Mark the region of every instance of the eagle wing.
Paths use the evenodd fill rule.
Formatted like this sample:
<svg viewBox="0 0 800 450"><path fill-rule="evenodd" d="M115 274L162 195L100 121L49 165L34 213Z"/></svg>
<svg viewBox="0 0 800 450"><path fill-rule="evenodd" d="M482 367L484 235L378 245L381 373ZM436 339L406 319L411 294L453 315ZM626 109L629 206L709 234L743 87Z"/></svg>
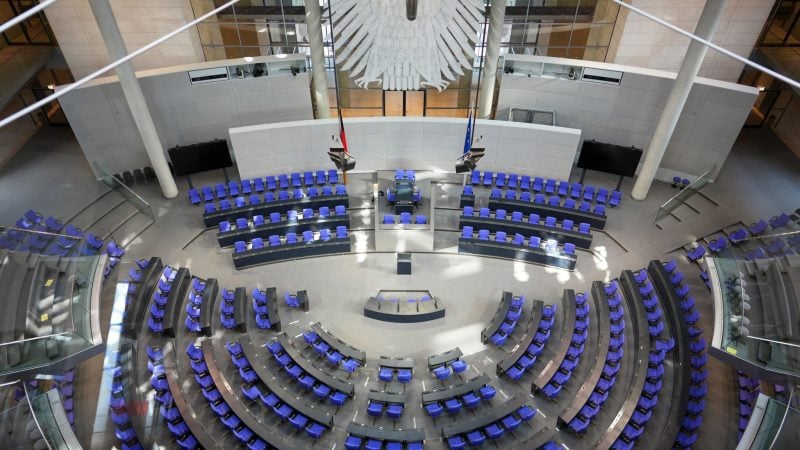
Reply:
<svg viewBox="0 0 800 450"><path fill-rule="evenodd" d="M337 42L338 60L341 64L340 70L348 70L358 86L366 88L372 83L377 83L387 90L414 90L428 86L441 90L472 67L472 61L475 57L474 47L483 18L483 0L424 0L418 3L417 18L411 22L406 16L405 2L397 0L331 0L331 13L333 21L334 38Z"/></svg>

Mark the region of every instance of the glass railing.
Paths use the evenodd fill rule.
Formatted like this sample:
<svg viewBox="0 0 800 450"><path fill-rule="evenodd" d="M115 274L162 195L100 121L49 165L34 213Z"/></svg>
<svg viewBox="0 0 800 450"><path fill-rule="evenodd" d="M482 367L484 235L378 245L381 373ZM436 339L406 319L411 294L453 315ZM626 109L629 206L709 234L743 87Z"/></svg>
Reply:
<svg viewBox="0 0 800 450"><path fill-rule="evenodd" d="M0 380L35 372L100 344L102 340L97 313L99 308L99 290L103 279L102 272L108 258L81 238L29 229L0 227L0 297L4 300L0 305Z"/></svg>
<svg viewBox="0 0 800 450"><path fill-rule="evenodd" d="M707 259L715 302L715 325L713 346L742 361L768 371L777 376L786 375L800 379L800 349L797 330L791 330L800 306L792 303L793 296L791 284L786 283L785 278L792 276L782 271L780 267L788 263L779 256L780 252L765 251L757 254L765 257L753 258L754 252L765 249L778 238L786 239L799 232L773 233L748 239L735 246L728 245L713 257ZM787 295L778 295L781 291Z"/></svg>
<svg viewBox="0 0 800 450"><path fill-rule="evenodd" d="M49 446L53 450L72 450L81 448L68 420L62 404L57 390L53 389L46 392L34 388L32 389L26 389L30 406L40 431Z"/></svg>
<svg viewBox="0 0 800 450"><path fill-rule="evenodd" d="M94 166L97 172L100 176L100 180L109 187L118 193L141 212L152 219L155 223L156 218L149 203L123 183L122 181L112 175L101 165L94 161Z"/></svg>
<svg viewBox="0 0 800 450"><path fill-rule="evenodd" d="M763 405L763 413L759 415L754 415L752 426L757 427L749 448L753 450L793 450L797 448L800 441L800 411L772 398L762 395L759 398L758 406Z"/></svg>
<svg viewBox="0 0 800 450"><path fill-rule="evenodd" d="M668 216L679 207L684 204L689 199L700 192L705 186L712 182L712 177L716 170L717 166L715 165L708 170L680 191L666 202L660 206L659 210L655 219L656 223Z"/></svg>
<svg viewBox="0 0 800 450"><path fill-rule="evenodd" d="M2 441L6 444L13 443L17 445L0 445L4 448L34 448L35 443L39 440L43 440L41 431L34 420L21 383L20 382L0 387L0 395L2 399L0 411L0 426L4 432Z"/></svg>

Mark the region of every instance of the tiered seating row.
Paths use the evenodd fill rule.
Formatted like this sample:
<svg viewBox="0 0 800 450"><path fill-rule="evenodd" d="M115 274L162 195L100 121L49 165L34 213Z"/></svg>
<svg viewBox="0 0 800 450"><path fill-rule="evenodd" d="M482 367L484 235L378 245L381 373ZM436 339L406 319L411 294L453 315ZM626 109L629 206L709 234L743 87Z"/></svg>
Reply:
<svg viewBox="0 0 800 450"><path fill-rule="evenodd" d="M702 420L696 399L690 399L690 393L698 394L698 389L704 389L707 372L702 367L705 363L705 342L697 339L700 330L694 326L700 317L694 306L694 299L689 295L688 286L684 284L684 276L678 269L674 259L665 264L654 259L648 266L649 275L654 284L666 313L666 319L672 336L677 343L674 347L672 356L673 384L672 400L669 405L669 414L664 428L661 432L661 442L665 445L672 445L676 447L690 447L697 438L696 432ZM694 403L690 409L689 402Z"/></svg>
<svg viewBox="0 0 800 450"><path fill-rule="evenodd" d="M349 198L343 186L335 192L323 189L323 195L315 195L314 191L310 191L312 195L306 195L299 189L291 196L281 193L277 199L272 192L265 193L263 201L259 196L252 196L247 204L242 196L235 199L233 204L228 200L221 200L218 209L214 203L206 203L203 216L206 227L216 227L222 221L234 222L241 217L249 218L259 215L268 217L273 213L287 214L289 210L300 210L308 208L318 210L323 207L333 208L338 205L343 205L346 209L349 205Z"/></svg>
<svg viewBox="0 0 800 450"><path fill-rule="evenodd" d="M490 171L484 171L481 177L480 171L473 171L471 175L471 184L513 190L531 191L537 193L555 194L561 197L569 197L575 199L582 199L589 202L594 201L600 204L609 204L613 206L618 206L622 199L621 192L614 190L610 192L604 188L597 188L591 185L584 185L577 182L572 184L564 180L559 181L550 178L544 179L540 177L531 177L527 175L520 175L512 173L508 174L501 172L494 174Z"/></svg>
<svg viewBox="0 0 800 450"><path fill-rule="evenodd" d="M213 317L213 309L217 299L218 289L217 280L212 278L204 281L194 276L191 281L191 289L188 294L187 315L185 322L186 329L191 332L199 333L205 336L211 336L211 329Z"/></svg>
<svg viewBox="0 0 800 450"><path fill-rule="evenodd" d="M162 333L173 338L179 323L180 309L190 283L190 274L187 268L180 268L176 270L166 265L162 274L158 280L157 286L152 296L153 302L150 309L150 316L148 320L148 326L153 333Z"/></svg>
<svg viewBox="0 0 800 450"><path fill-rule="evenodd" d="M257 327L260 329L270 329L277 332L281 331L281 322L278 309L278 304L276 288L270 287L265 291L254 287L252 295L252 301ZM246 297L246 291L242 294ZM237 288L237 296L239 293Z"/></svg>
<svg viewBox="0 0 800 450"><path fill-rule="evenodd" d="M570 380L573 370L579 365L585 346L585 342L588 337L589 315L589 306L586 295L582 293L576 294L571 290L564 290L564 301L575 306L567 307L567 314L575 313L571 328L564 328L559 349L553 361L556 362L560 361L558 368L553 372L547 370L535 380L534 385L550 399L556 398L566 383ZM570 329L572 333L568 345L564 346L566 333Z"/></svg>
<svg viewBox="0 0 800 450"><path fill-rule="evenodd" d="M747 427L760 391L760 382L757 378L753 378L742 372L738 372L739 396L739 412L737 442L741 439L744 432Z"/></svg>
<svg viewBox="0 0 800 450"><path fill-rule="evenodd" d="M338 183L338 171L331 169L326 172L322 170L313 171L307 171L302 174L298 173L282 174L275 176L268 176L264 178L245 179L240 182L234 180L227 183L218 183L213 186L202 186L199 192L193 188L188 191L188 196L191 203L197 205L201 203L201 193L203 201L210 202L215 199L222 199L243 195L247 195L280 189L321 186Z"/></svg>
<svg viewBox="0 0 800 450"><path fill-rule="evenodd" d="M431 418L437 418L446 409L449 414L454 415L461 411L463 405L472 410L476 409L480 404L481 400L487 402L496 395L496 389L489 384L489 377L483 373L463 383L462 383L438 390L426 391L422 393L422 406Z"/></svg>
<svg viewBox="0 0 800 450"><path fill-rule="evenodd" d="M495 406L484 414L470 419L443 426L441 430L442 436L452 450L463 450L468 442L474 448L485 442L487 438L494 440L500 439L506 433L511 434L524 422L530 421L536 414L536 410L531 403L532 397L528 394L521 393L511 398L502 404Z"/></svg>
<svg viewBox="0 0 800 450"><path fill-rule="evenodd" d="M321 323L317 322L312 325L311 330L307 330L303 332L304 340L319 354L325 356L329 363L335 367L339 367L350 373L354 372L366 363L366 355L364 351L355 348L336 337L325 327Z"/></svg>
<svg viewBox="0 0 800 450"><path fill-rule="evenodd" d="M341 406L349 398L353 397L355 392L353 384L330 374L317 366L302 356L285 332L279 334L276 340L267 341L267 347L277 363L291 376L308 389L312 389L315 395L323 400L327 399L336 406Z"/></svg>
<svg viewBox="0 0 800 450"><path fill-rule="evenodd" d="M384 224L391 225L395 224L408 225L414 224L421 225L427 224L428 222L427 216L421 215L412 216L412 214L407 212L403 212L398 215L390 214L386 214L383 216L382 223Z"/></svg>
<svg viewBox="0 0 800 450"><path fill-rule="evenodd" d="M503 345L516 328L518 320L520 319L525 300L524 295L519 296L515 296L510 292L503 292L498 309L493 318L481 332L481 341L485 344L491 340L495 345L499 346Z"/></svg>
<svg viewBox="0 0 800 450"><path fill-rule="evenodd" d="M246 288L238 287L233 291L223 288L222 291L222 297L223 301L220 305L220 322L225 329L237 329L242 332L247 332L247 326L246 321L247 295Z"/></svg>
<svg viewBox="0 0 800 450"><path fill-rule="evenodd" d="M373 427L361 424L352 421L347 428L348 437L345 442L345 449L350 450L360 450L364 440L366 449L377 449L384 448L388 450L397 450L404 448L407 450L423 450L424 430L418 429L385 429L381 427Z"/></svg>
<svg viewBox="0 0 800 450"><path fill-rule="evenodd" d="M463 355L461 349L457 347L448 351L435 355L428 356L428 370L433 374L435 378L441 381L446 381L453 373L457 374L465 372L468 367L467 363L460 359Z"/></svg>
<svg viewBox="0 0 800 450"><path fill-rule="evenodd" d="M210 407L219 417L221 422L228 428L237 439L249 448L260 449L273 448L281 450L289 450L297 447L285 441L281 435L258 420L253 415L236 396L228 382L224 379L215 359L213 346L211 339L204 339L200 347L190 344L187 350L195 376L195 380L200 388ZM307 433L315 438L320 438L325 428L321 426L312 430L307 428Z"/></svg>
<svg viewBox="0 0 800 450"><path fill-rule="evenodd" d="M529 330L509 352L503 359L498 362L496 371L498 376L505 374L511 379L516 381L520 379L524 373L532 367L549 339L551 331L555 318L556 305L545 305L539 300L533 300Z"/></svg>
<svg viewBox="0 0 800 450"><path fill-rule="evenodd" d="M291 259L350 252L350 239L345 226L337 226L335 239L332 239L331 232L328 228L320 230L317 236L308 236L304 234L303 241L298 242L297 237L294 233L287 234L284 243L278 235L269 236L269 246L265 246L262 238L254 238L249 247L244 241L237 241L234 245L233 263L237 269Z"/></svg>
<svg viewBox="0 0 800 450"><path fill-rule="evenodd" d="M584 432L598 413L605 402L616 381L616 375L620 369L620 362L622 355L622 345L624 341L624 321L621 317L621 299L617 294L616 282L611 283L607 286L600 282L595 282L592 286L592 296L598 309L597 313L598 327L600 331L595 363L584 384L571 403L569 408L560 415L560 420L577 433ZM610 316L610 311L612 304L616 312L614 320Z"/></svg>
<svg viewBox="0 0 800 450"><path fill-rule="evenodd" d="M163 272L164 266L160 258L154 257L148 260L142 259L137 261L135 267L131 267L129 271L129 277L130 283L128 287L126 310L124 316L124 332L135 337L139 324L144 323L144 317L148 310L149 300Z"/></svg>
<svg viewBox="0 0 800 450"><path fill-rule="evenodd" d="M179 382L175 359L176 355L171 341L167 341L163 348L157 347L150 347L146 349L148 357L148 368L151 373L151 385L156 392L155 398L159 404L162 417L166 420L168 429L175 436L177 444L182 448L191 450L200 446L206 449L223 449L221 445L209 435L202 425L197 420L196 416L184 399Z"/></svg>
<svg viewBox="0 0 800 450"><path fill-rule="evenodd" d="M300 215L297 210L291 209L283 216L278 212L272 212L269 216L257 215L253 216L251 221L244 217L237 218L234 222L224 221L220 222L217 237L220 247L233 246L236 241L249 240L256 238L266 239L273 235L286 235L290 233L301 233L305 236L313 236L313 232L318 231L324 228L333 229L339 226L349 226L350 222L344 205L338 205L334 207L333 216L329 207L325 206L319 208L316 214L312 208L303 209Z"/></svg>
<svg viewBox="0 0 800 450"><path fill-rule="evenodd" d="M523 213L519 211L513 211L509 216L504 208L495 210L493 217L489 208L480 208L479 215L475 216L473 206L464 206L462 215L459 220L459 227L470 226L476 229L486 229L492 232L504 231L509 234L518 234L526 236L537 236L542 239L552 239L574 243L577 248L590 249L592 240L589 224L585 222L578 224L577 228L572 220L566 219L562 221L560 227L556 227L557 221L553 216L546 217L542 225L540 215L533 213L529 214L526 221Z"/></svg>
<svg viewBox="0 0 800 450"><path fill-rule="evenodd" d="M125 450L143 450L137 435L135 428L128 413L128 406L124 394L123 369L121 365L117 365L113 370L111 393L109 401L110 416L115 425L115 435L122 443L121 447Z"/></svg>
<svg viewBox="0 0 800 450"><path fill-rule="evenodd" d="M532 262L572 270L576 264L575 245L571 243L564 243L560 250L558 241L548 240L542 245L541 239L537 236L530 236L526 246L524 235L517 234L509 241L505 231L497 231L492 240L489 230L483 229L476 234L471 226L464 226L459 241L459 252L476 254Z"/></svg>
<svg viewBox="0 0 800 450"><path fill-rule="evenodd" d="M255 346L248 335L241 335L236 342L229 342L226 347L244 383L242 390L244 396L251 401L261 401L266 407L274 412L280 419L289 421L295 429L299 430L321 424L325 429L333 429L333 416L317 406L308 404L301 398L294 395L275 377L271 374L263 362L268 357L260 348Z"/></svg>

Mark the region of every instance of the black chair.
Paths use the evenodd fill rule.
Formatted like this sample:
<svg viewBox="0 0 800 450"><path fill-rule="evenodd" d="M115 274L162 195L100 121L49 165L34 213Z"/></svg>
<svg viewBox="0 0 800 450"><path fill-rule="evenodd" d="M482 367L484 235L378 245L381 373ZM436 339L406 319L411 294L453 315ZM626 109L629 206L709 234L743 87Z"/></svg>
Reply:
<svg viewBox="0 0 800 450"><path fill-rule="evenodd" d="M136 168L133 172L134 177L136 182L136 184L144 184L145 181L145 177L143 172L142 169Z"/></svg>
<svg viewBox="0 0 800 450"><path fill-rule="evenodd" d="M143 168L144 172L145 178L148 181L153 181L157 178L153 168L151 166L147 166Z"/></svg>
<svg viewBox="0 0 800 450"><path fill-rule="evenodd" d="M122 174L123 176L124 184L129 185L133 185L135 181L133 176L130 171L126 171Z"/></svg>

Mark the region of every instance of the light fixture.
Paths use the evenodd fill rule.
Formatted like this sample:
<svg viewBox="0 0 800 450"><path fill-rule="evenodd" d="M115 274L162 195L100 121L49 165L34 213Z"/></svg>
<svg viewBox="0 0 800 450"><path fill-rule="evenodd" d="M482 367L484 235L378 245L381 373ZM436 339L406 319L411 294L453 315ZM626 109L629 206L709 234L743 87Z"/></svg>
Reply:
<svg viewBox="0 0 800 450"><path fill-rule="evenodd" d="M262 33L263 33L267 32L267 28L265 27L263 28L261 28L257 30L257 32Z"/></svg>
<svg viewBox="0 0 800 450"><path fill-rule="evenodd" d="M286 34L290 36L292 36L296 34L296 32L294 31L287 31Z"/></svg>
<svg viewBox="0 0 800 450"><path fill-rule="evenodd" d="M55 89L55 85L51 83L47 85L47 89L51 90L51 91Z"/></svg>
<svg viewBox="0 0 800 450"><path fill-rule="evenodd" d="M759 85L758 88L758 89L760 92L764 92L766 89L766 87L764 86Z"/></svg>
<svg viewBox="0 0 800 450"><path fill-rule="evenodd" d="M242 59L246 60L244 61L249 63L252 62L253 62L254 58L249 56L247 56Z"/></svg>
<svg viewBox="0 0 800 450"><path fill-rule="evenodd" d="M275 57L278 58L282 59L287 57L287 54L282 52L275 54Z"/></svg>

